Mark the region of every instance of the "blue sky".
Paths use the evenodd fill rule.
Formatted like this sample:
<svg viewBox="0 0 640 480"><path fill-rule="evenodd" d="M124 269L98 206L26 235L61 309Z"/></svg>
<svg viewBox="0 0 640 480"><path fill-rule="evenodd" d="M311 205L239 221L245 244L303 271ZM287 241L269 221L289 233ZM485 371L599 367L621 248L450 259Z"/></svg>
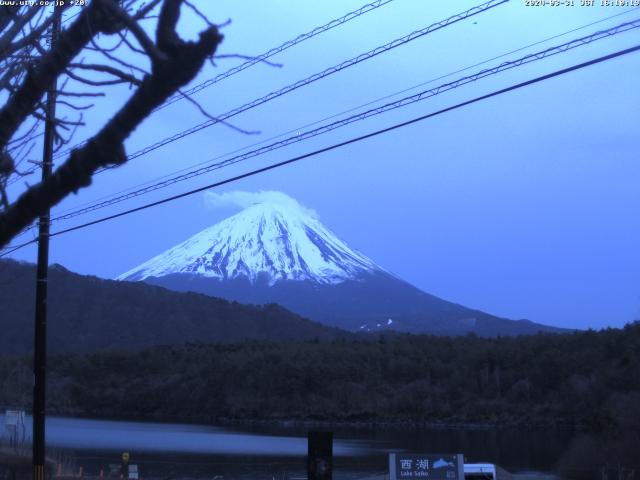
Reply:
<svg viewBox="0 0 640 480"><path fill-rule="evenodd" d="M524 318L559 326L585 328L618 327L640 317L640 254L639 179L640 125L638 121L640 54L636 53L451 112L399 130L236 183L218 191L281 190L317 212L323 222L347 242L389 270L426 291L455 302L509 318ZM640 17L640 8L590 6L526 7L524 1L513 1L441 30L235 117L233 124L262 133L247 137L219 124L136 159L124 167L99 175L92 186L53 209L56 213L247 146L553 36L615 15L619 16L429 84L434 87L470 73ZM219 114L390 41L479 4L463 1L398 0L273 57L283 68L257 65L194 96L212 114ZM232 207L212 208L201 194L51 240L51 260L78 272L112 278L238 210ZM637 29L467 85L407 107L115 206L53 226L53 231L190 189L443 108L515 83L637 44L640 37ZM364 1L244 1L203 2L203 11L216 23L231 18L220 53L256 55L363 5ZM184 100L155 114L128 140L129 153L205 120ZM81 140L104 121L129 94L127 88L115 89L86 116L89 127L75 138ZM202 72L194 84L236 65L240 60L222 59ZM180 31L190 37L203 27L196 17L185 12ZM13 257L35 261L35 248L24 248Z"/></svg>

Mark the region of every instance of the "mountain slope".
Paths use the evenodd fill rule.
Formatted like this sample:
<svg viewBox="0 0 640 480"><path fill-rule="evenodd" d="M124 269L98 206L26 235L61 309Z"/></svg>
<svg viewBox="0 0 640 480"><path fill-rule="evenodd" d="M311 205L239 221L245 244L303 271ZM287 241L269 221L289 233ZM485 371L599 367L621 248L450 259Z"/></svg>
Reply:
<svg viewBox="0 0 640 480"><path fill-rule="evenodd" d="M363 255L351 249L317 220L302 209L279 204L261 203L250 206L239 213L195 235L191 238L118 277L119 280L140 280L150 277L159 277L176 273L198 274L204 277L226 280L244 277L253 282L265 277L270 285L283 280L312 281L322 284L335 284L354 277L362 273L381 270L376 264Z"/></svg>
<svg viewBox="0 0 640 480"><path fill-rule="evenodd" d="M311 282L285 281L270 285L265 282L250 282L244 278L222 281L193 274L173 274L161 277L149 277L144 282L178 291L191 291L251 304L277 303L298 314L330 326L356 332L393 331L442 335L461 335L472 333L487 337L530 334L541 332L561 332L566 330L523 320L514 321L498 317L450 302L424 292L411 285L388 274L376 273L331 285L316 284Z"/></svg>
<svg viewBox="0 0 640 480"><path fill-rule="evenodd" d="M301 315L331 326L353 331L393 330L406 332L457 335L473 332L485 336L512 335L561 330L527 321L512 321L449 302L424 292L385 271L372 260L352 249L321 223L314 214L291 198L279 192L267 192L267 200L254 204L118 277L122 280L139 280L179 291L191 291L251 304L277 303Z"/></svg>
<svg viewBox="0 0 640 480"><path fill-rule="evenodd" d="M235 342L247 339L267 340L339 338L350 334L304 319L274 304L261 307L243 305L195 293L179 293L143 283L119 282L75 274L59 266L51 266L49 278L49 290L48 347L50 352L86 352L101 349L131 349L162 344L176 344L199 341ZM11 261L0 261L0 354L19 354L32 351L34 314L35 265Z"/></svg>

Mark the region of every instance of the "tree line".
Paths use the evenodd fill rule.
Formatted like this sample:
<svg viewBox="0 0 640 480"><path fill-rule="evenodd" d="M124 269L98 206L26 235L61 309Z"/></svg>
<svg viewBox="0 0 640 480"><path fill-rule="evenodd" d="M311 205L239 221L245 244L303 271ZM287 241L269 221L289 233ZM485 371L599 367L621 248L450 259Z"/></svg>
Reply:
<svg viewBox="0 0 640 480"><path fill-rule="evenodd" d="M579 427L583 428L640 430L640 324L636 323L621 329L485 339L471 335L456 338L415 335L388 335L369 338L278 342L250 341L235 344L201 343L155 347L138 351L105 351L89 354L60 354L49 358L48 413L90 417L196 421L243 420L308 420L350 422L389 422L413 424L480 425L535 427ZM28 406L31 392L30 359L23 357L0 357L0 405Z"/></svg>

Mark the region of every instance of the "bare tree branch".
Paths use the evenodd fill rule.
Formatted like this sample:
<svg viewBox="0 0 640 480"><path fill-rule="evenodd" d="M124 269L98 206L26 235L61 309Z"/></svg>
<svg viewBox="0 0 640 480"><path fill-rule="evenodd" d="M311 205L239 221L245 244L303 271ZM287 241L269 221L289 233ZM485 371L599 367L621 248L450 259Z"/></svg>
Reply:
<svg viewBox="0 0 640 480"><path fill-rule="evenodd" d="M102 49L97 46L93 40L92 41L93 48L89 47L92 50L98 51L100 53L108 59L123 66L124 67L128 68L133 71L134 70L144 74L148 73L147 71L139 67L124 61L115 56L110 54L111 50L107 49ZM122 37L118 45L122 45L123 41Z"/></svg>
<svg viewBox="0 0 640 480"><path fill-rule="evenodd" d="M17 129L31 112L48 87L64 70L75 56L82 50L96 32L102 31L107 32L112 28L113 18L110 12L113 6L113 0L95 0L85 8L70 28L62 32L59 38L55 49L41 57L35 67L29 70L21 86L9 99L5 105L0 111L0 149L4 148ZM94 25L93 30L89 25Z"/></svg>
<svg viewBox="0 0 640 480"><path fill-rule="evenodd" d="M8 51L11 44L21 31L24 26L28 24L31 19L38 13L38 9L29 9L26 14L14 17L14 23L0 38L0 55L4 56L13 52Z"/></svg>
<svg viewBox="0 0 640 480"><path fill-rule="evenodd" d="M95 42L95 38L91 38L91 43L92 47L87 46L86 49L89 50L100 52L114 52L118 50L121 46L123 44L123 40L121 37L118 41L114 46L110 47L105 47L103 46L99 47Z"/></svg>
<svg viewBox="0 0 640 480"><path fill-rule="evenodd" d="M102 92L73 92L65 90L58 90L56 94L60 96L77 97L103 97L106 95Z"/></svg>
<svg viewBox="0 0 640 480"><path fill-rule="evenodd" d="M260 134L260 131L249 131L236 126L226 121L220 119L214 116L209 113L195 100L191 96L185 92L179 89L178 92L188 101L198 109L201 114L211 120L214 120L240 133L247 135L251 135Z"/></svg>
<svg viewBox="0 0 640 480"><path fill-rule="evenodd" d="M153 110L184 85L191 81L209 57L213 55L223 37L215 26L201 32L198 42L187 42L180 39L175 29L179 17L181 0L164 0L161 11L156 32L156 47L162 52L162 56L152 59L152 73L146 76L129 100L101 130L84 145L72 151L69 157L52 175L47 181L32 186L0 214L0 247L5 246L10 240L50 207L56 204L69 194L89 185L96 170L124 163L127 157L124 148L124 141ZM80 22L74 23L67 33L73 30L73 37L68 33L63 44L71 51L57 52L58 63L46 58L42 60L54 74L60 74L78 51L77 43L88 44L92 33ZM0 145L6 144L16 127L15 111L30 113L25 107L14 103L8 114L6 106L0 113L0 123L4 117L13 122L11 127L0 130ZM33 77L49 79L53 73L45 70L41 63L36 73L30 72L27 77L33 88ZM33 100L34 93L21 92L33 110L39 97ZM94 6L111 0L100 0L89 7L84 15L90 15ZM72 45L70 38L77 40Z"/></svg>
<svg viewBox="0 0 640 480"><path fill-rule="evenodd" d="M179 47L180 41L175 29L180 15L181 0L166 0L163 4L157 26L156 37L156 41L159 48L164 52L173 51Z"/></svg>
<svg viewBox="0 0 640 480"><path fill-rule="evenodd" d="M77 110L87 110L95 106L95 104L79 105L73 104L69 102L63 100L57 99L57 103L61 105L64 105L72 109Z"/></svg>
<svg viewBox="0 0 640 480"><path fill-rule="evenodd" d="M164 61L167 59L164 53L158 48L156 46L139 24L125 12L118 8L113 10L118 18L135 37L138 42L153 61Z"/></svg>
<svg viewBox="0 0 640 480"><path fill-rule="evenodd" d="M19 11L12 7L8 5L0 5L0 33L4 30L11 21L14 18L18 15Z"/></svg>
<svg viewBox="0 0 640 480"><path fill-rule="evenodd" d="M36 119L26 133L18 137L13 138L8 144L9 145L13 147L16 143L21 142L28 139L36 128L37 128L40 123L40 121Z"/></svg>
<svg viewBox="0 0 640 480"><path fill-rule="evenodd" d="M152 0L152 1L148 3L149 4L143 6L133 15L133 19L137 21L142 19L147 18L149 12L150 12L158 5L159 5L162 0Z"/></svg>
<svg viewBox="0 0 640 480"><path fill-rule="evenodd" d="M119 78L110 80L94 80L83 77L75 73L72 70L68 69L64 73L78 82L88 85L93 86L105 86L126 83L130 83L136 85L140 85L141 81L133 77L128 78L130 79L123 79L120 75Z"/></svg>
<svg viewBox="0 0 640 480"><path fill-rule="evenodd" d="M141 80L132 75L129 74L109 65L95 64L74 63L69 65L71 68L75 68L100 72L106 73L116 77L123 81L136 85L140 85Z"/></svg>
<svg viewBox="0 0 640 480"><path fill-rule="evenodd" d="M187 0L184 0L185 5L186 5L199 17L205 22L205 24L211 27L215 26L197 7Z"/></svg>
<svg viewBox="0 0 640 480"><path fill-rule="evenodd" d="M38 27L34 29L27 35L26 35L18 41L5 46L0 40L0 55L10 55L31 44L42 36L43 33L47 30L54 20L54 15L51 15Z"/></svg>
<svg viewBox="0 0 640 480"><path fill-rule="evenodd" d="M6 211L9 207L9 206L8 195L7 197L5 186L3 182L0 182L0 205L1 203Z"/></svg>
<svg viewBox="0 0 640 480"><path fill-rule="evenodd" d="M122 39L121 40L132 52L137 53L143 55L147 55L147 54L144 50L144 49L136 47L133 43L128 40L127 36L127 32L118 32L118 36Z"/></svg>

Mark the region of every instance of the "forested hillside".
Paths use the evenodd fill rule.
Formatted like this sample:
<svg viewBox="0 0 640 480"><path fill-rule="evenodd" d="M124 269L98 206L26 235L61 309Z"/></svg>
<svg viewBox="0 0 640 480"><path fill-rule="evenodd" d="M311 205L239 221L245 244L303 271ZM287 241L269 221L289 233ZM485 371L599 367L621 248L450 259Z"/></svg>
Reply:
<svg viewBox="0 0 640 480"><path fill-rule="evenodd" d="M399 421L412 423L485 424L508 426L581 426L595 429L617 427L640 429L640 323L622 329L566 334L541 334L528 337L487 339L472 336L453 338L405 335L378 339L290 342L248 342L232 345L196 343L183 346L156 347L135 353L102 353L87 355L57 355L49 359L49 410L51 414L212 421L221 418L258 419L306 419L352 421ZM0 364L0 404L17 404L29 398L31 384L28 359L4 358Z"/></svg>
<svg viewBox="0 0 640 480"><path fill-rule="evenodd" d="M103 349L135 349L164 344L179 344L190 341L240 342L246 339L275 340L330 339L350 334L303 318L277 305L251 306L193 293L179 293L142 283L118 282L73 273L58 265L52 265L49 277L48 352L91 352ZM33 350L33 340L35 293L35 265L3 260L0 264L0 354L25 354Z"/></svg>

